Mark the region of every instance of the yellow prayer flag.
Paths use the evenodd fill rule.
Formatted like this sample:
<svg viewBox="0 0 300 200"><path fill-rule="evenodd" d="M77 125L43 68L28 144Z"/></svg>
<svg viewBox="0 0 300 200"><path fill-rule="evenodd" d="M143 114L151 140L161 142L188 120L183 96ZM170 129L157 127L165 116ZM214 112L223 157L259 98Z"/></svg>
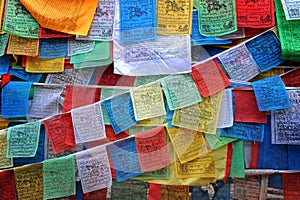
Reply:
<svg viewBox="0 0 300 200"><path fill-rule="evenodd" d="M217 178L216 176L215 163L213 159L213 151L212 151L204 158L198 158L189 162L182 164L181 164L178 159L175 163L176 169L176 177L179 178L192 178L196 177L207 178Z"/></svg>
<svg viewBox="0 0 300 200"><path fill-rule="evenodd" d="M38 164L34 164L26 166L18 167L14 168L14 172L16 188L17 189L18 199L27 200L31 200L34 196L34 199L43 199L43 165L44 164L40 163Z"/></svg>
<svg viewBox="0 0 300 200"><path fill-rule="evenodd" d="M7 54L13 54L31 56L36 56L38 55L39 41L38 39L30 38L25 38L13 35L10 35L7 50Z"/></svg>
<svg viewBox="0 0 300 200"><path fill-rule="evenodd" d="M152 183L168 185L179 185L200 186L206 186L214 182L218 179L219 180L224 178L225 174L227 157L227 145L224 146L213 151L213 160L215 164L215 169L216 177L218 178L202 178L196 177L183 179L177 178L176 177L175 161L170 166L170 178L167 180L158 179L154 179L148 180L144 179L144 181ZM170 156L174 156L171 152L170 150ZM169 158L174 161L174 158Z"/></svg>
<svg viewBox="0 0 300 200"><path fill-rule="evenodd" d="M175 110L172 122L172 125L193 130L194 130L205 133L215 134L216 132L218 121L220 110L222 99L223 91L206 98L203 98L201 102L197 104L187 107L181 109Z"/></svg>
<svg viewBox="0 0 300 200"><path fill-rule="evenodd" d="M98 0L88 0L90 1L82 0L54 0L46 1L24 0L19 0L43 28L53 29L54 30L71 34L78 35L87 36L90 27L98 4Z"/></svg>
<svg viewBox="0 0 300 200"><path fill-rule="evenodd" d="M188 186L170 185L162 185L161 188L161 195L160 200L178 199L183 200L189 200L189 188Z"/></svg>
<svg viewBox="0 0 300 200"><path fill-rule="evenodd" d="M275 34L278 39L281 39L279 37L278 28L277 27L273 27L272 30Z"/></svg>
<svg viewBox="0 0 300 200"><path fill-rule="evenodd" d="M213 157L215 164L217 179L219 180L224 179L225 175L226 168L227 162L227 149L228 151L227 145L225 145L215 150L214 151L214 155Z"/></svg>
<svg viewBox="0 0 300 200"><path fill-rule="evenodd" d="M161 35L189 35L191 34L192 26L192 19L193 5L194 1L192 0L157 0L157 15L158 33Z"/></svg>
<svg viewBox="0 0 300 200"><path fill-rule="evenodd" d="M181 164L191 161L200 157L200 151L202 148L202 146L206 146L204 138L202 133L192 130L181 128L168 128L167 126L167 131L170 137L171 142L174 148L175 154L176 152L177 157Z"/></svg>
<svg viewBox="0 0 300 200"><path fill-rule="evenodd" d="M209 145L205 139L204 139L203 143L200 148L200 158L203 158L207 156L211 151L210 147L209 146Z"/></svg>
<svg viewBox="0 0 300 200"><path fill-rule="evenodd" d="M142 120L137 123L136 126L162 126L163 124L163 116L160 116L152 118Z"/></svg>
<svg viewBox="0 0 300 200"><path fill-rule="evenodd" d="M4 0L0 0L0 14L1 18L0 19L0 34L1 34L5 33L2 31L2 19L4 7Z"/></svg>
<svg viewBox="0 0 300 200"><path fill-rule="evenodd" d="M8 168L13 166L13 162L12 158L6 158L7 142L7 131L1 131L0 134L0 169Z"/></svg>
<svg viewBox="0 0 300 200"><path fill-rule="evenodd" d="M0 130L3 129L7 128L9 123L9 120L7 119L5 119L0 116Z"/></svg>
<svg viewBox="0 0 300 200"><path fill-rule="evenodd" d="M64 70L64 63L65 57L58 58L52 59L45 59L34 57L27 57L26 60L26 66L25 71L32 73L48 73L63 72Z"/></svg>
<svg viewBox="0 0 300 200"><path fill-rule="evenodd" d="M130 93L134 110L135 119L138 121L142 120L156 117L161 116L166 114L165 105L163 98L163 94L162 89L160 83L160 81L155 82L137 87L131 90Z"/></svg>
<svg viewBox="0 0 300 200"><path fill-rule="evenodd" d="M14 54L13 53L11 64L9 65L14 66L16 66L18 64L19 56Z"/></svg>

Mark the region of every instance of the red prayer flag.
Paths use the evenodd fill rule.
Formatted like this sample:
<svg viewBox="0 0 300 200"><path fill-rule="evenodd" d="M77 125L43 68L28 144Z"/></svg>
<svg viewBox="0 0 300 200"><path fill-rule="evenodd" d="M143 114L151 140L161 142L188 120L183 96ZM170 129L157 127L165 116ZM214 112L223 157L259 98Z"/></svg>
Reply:
<svg viewBox="0 0 300 200"><path fill-rule="evenodd" d="M97 91L99 90L100 92L100 88L93 88L81 86L67 85L66 88L66 93L64 103L62 110L62 112L67 112L74 108L76 108L87 105L97 102L97 93L101 93Z"/></svg>
<svg viewBox="0 0 300 200"><path fill-rule="evenodd" d="M38 38L70 38L74 36L74 35L69 34L60 32L58 31L53 30L41 27L40 28L38 34Z"/></svg>
<svg viewBox="0 0 300 200"><path fill-rule="evenodd" d="M231 167L232 153L233 148L233 144L232 142L228 144L227 147L227 155L226 166L225 173L224 182L227 182L230 172Z"/></svg>
<svg viewBox="0 0 300 200"><path fill-rule="evenodd" d="M92 141L88 142L88 146L87 144L88 149L98 146L108 143L108 141L105 137L104 139L96 140L97 141Z"/></svg>
<svg viewBox="0 0 300 200"><path fill-rule="evenodd" d="M74 68L73 64L70 63L70 59L65 59L64 66L65 69L73 69Z"/></svg>
<svg viewBox="0 0 300 200"><path fill-rule="evenodd" d="M170 161L169 157L168 146L166 138L166 135L164 127L158 127L153 129L135 134L135 138L137 150L138 155L141 168L143 172L151 171L166 167L170 165Z"/></svg>
<svg viewBox="0 0 300 200"><path fill-rule="evenodd" d="M257 142L252 142L252 154L250 166L250 169L257 169L258 156L259 148L259 143Z"/></svg>
<svg viewBox="0 0 300 200"><path fill-rule="evenodd" d="M274 2L273 0L255 1L236 0L236 5L237 25L240 27L262 28L269 28L274 26L275 24L275 11Z"/></svg>
<svg viewBox="0 0 300 200"><path fill-rule="evenodd" d="M91 192L84 194L83 195L82 200L106 200L107 192L107 188L103 188L105 189L102 189Z"/></svg>
<svg viewBox="0 0 300 200"><path fill-rule="evenodd" d="M115 133L111 125L105 125L106 136L108 140L112 142L112 141L116 141L127 137L129 136L126 132L122 132L118 134L115 134Z"/></svg>
<svg viewBox="0 0 300 200"><path fill-rule="evenodd" d="M203 97L208 97L221 91L231 84L229 80L222 69L221 68L218 62L214 59L215 60L209 60L203 63L201 63L193 67L192 70L191 75L200 93Z"/></svg>
<svg viewBox="0 0 300 200"><path fill-rule="evenodd" d="M16 194L16 189L14 179L14 171L12 170L8 170L6 171L1 171L0 174L0 200L15 200L17 199Z"/></svg>
<svg viewBox="0 0 300 200"><path fill-rule="evenodd" d="M149 183L149 189L148 196L148 200L159 200L161 197L161 185L159 184Z"/></svg>
<svg viewBox="0 0 300 200"><path fill-rule="evenodd" d="M75 147L75 143L74 132L71 115L71 113L65 113L63 114L57 115L48 119L46 119L43 123L46 129L46 132L50 143L54 153L55 154L65 151L70 148Z"/></svg>
<svg viewBox="0 0 300 200"><path fill-rule="evenodd" d="M246 87L244 91L240 88L234 90L235 116L235 121L238 122L246 122L263 123L267 123L267 114L264 110L263 112L259 111L255 95L253 90L247 90L247 88Z"/></svg>
<svg viewBox="0 0 300 200"><path fill-rule="evenodd" d="M300 67L299 67L295 69L290 71L285 74L284 73L281 77L283 82L284 82L285 86L292 87L300 87Z"/></svg>
<svg viewBox="0 0 300 200"><path fill-rule="evenodd" d="M299 191L300 183L300 174L299 172L297 173L283 173L282 176L282 182L284 198L286 200L295 200L300 199L300 189Z"/></svg>
<svg viewBox="0 0 300 200"><path fill-rule="evenodd" d="M4 74L3 76L2 74L1 81L1 87L4 87L9 81L10 83L10 74Z"/></svg>
<svg viewBox="0 0 300 200"><path fill-rule="evenodd" d="M246 38L250 38L255 36L263 32L268 30L268 28L245 28L244 31L245 29L245 34Z"/></svg>
<svg viewBox="0 0 300 200"><path fill-rule="evenodd" d="M21 59L22 57L21 61L21 65L24 69L26 66L26 60L27 56L22 56Z"/></svg>
<svg viewBox="0 0 300 200"><path fill-rule="evenodd" d="M113 64L111 64L106 67L100 67L98 70L97 77L96 81L98 85L115 86L130 86L130 87L134 85L135 77L133 76L126 76L115 74L114 73L114 68Z"/></svg>

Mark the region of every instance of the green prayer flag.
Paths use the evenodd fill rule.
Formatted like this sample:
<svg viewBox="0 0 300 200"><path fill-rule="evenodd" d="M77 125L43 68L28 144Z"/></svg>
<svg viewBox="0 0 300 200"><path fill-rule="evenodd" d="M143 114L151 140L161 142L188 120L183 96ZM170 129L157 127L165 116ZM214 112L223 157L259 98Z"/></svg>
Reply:
<svg viewBox="0 0 300 200"><path fill-rule="evenodd" d="M48 199L61 197L73 195L76 193L75 172L75 162L74 155L70 155L63 157L50 159L44 161L43 169L44 171L44 199Z"/></svg>

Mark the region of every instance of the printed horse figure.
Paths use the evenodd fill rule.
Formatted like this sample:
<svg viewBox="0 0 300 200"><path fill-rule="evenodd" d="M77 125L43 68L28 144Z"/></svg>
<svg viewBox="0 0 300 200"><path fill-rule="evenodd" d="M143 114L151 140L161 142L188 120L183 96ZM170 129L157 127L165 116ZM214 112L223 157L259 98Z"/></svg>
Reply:
<svg viewBox="0 0 300 200"><path fill-rule="evenodd" d="M18 143L22 143L26 141L28 138L26 132L22 131L18 131L14 134L16 134L16 139Z"/></svg>
<svg viewBox="0 0 300 200"><path fill-rule="evenodd" d="M299 16L300 15L299 10L298 8L293 8L291 9L290 10L291 16Z"/></svg>
<svg viewBox="0 0 300 200"><path fill-rule="evenodd" d="M132 19L134 17L140 17L145 14L149 14L145 11L142 11L141 8L137 7L130 6L128 9L129 9L130 13L130 19Z"/></svg>
<svg viewBox="0 0 300 200"><path fill-rule="evenodd" d="M95 14L96 12L96 16L100 17L105 16L109 16L109 13L108 12L103 10L103 9L97 7L96 10Z"/></svg>
<svg viewBox="0 0 300 200"><path fill-rule="evenodd" d="M221 4L216 0L208 0L207 3L208 4L207 7L208 13L209 13L214 10L217 11L221 10L223 7L226 11L227 7L225 4Z"/></svg>
<svg viewBox="0 0 300 200"><path fill-rule="evenodd" d="M270 23L271 21L271 17L272 16L268 15L264 18L262 15L260 19L261 21L261 23L265 24L266 23Z"/></svg>
<svg viewBox="0 0 300 200"><path fill-rule="evenodd" d="M178 6L178 4L174 1L176 0L170 1L172 0L167 0L165 1L166 7L166 13L173 11L172 12L184 11L184 10L183 8Z"/></svg>
<svg viewBox="0 0 300 200"><path fill-rule="evenodd" d="M17 4L18 5L14 5L16 6L15 13L16 16L22 14L27 15L29 12L25 9L26 8L21 5Z"/></svg>

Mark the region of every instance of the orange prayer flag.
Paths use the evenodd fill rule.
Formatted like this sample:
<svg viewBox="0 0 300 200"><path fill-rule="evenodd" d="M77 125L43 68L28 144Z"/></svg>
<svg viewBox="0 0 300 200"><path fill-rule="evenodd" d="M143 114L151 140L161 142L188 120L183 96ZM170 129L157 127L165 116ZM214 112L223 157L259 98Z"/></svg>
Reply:
<svg viewBox="0 0 300 200"><path fill-rule="evenodd" d="M20 0L20 1L42 27L70 34L87 36L89 29L91 25L98 2L98 0L91 0L87 1L83 0L72 0L74 1L66 0L58 0L44 1L24 0Z"/></svg>

